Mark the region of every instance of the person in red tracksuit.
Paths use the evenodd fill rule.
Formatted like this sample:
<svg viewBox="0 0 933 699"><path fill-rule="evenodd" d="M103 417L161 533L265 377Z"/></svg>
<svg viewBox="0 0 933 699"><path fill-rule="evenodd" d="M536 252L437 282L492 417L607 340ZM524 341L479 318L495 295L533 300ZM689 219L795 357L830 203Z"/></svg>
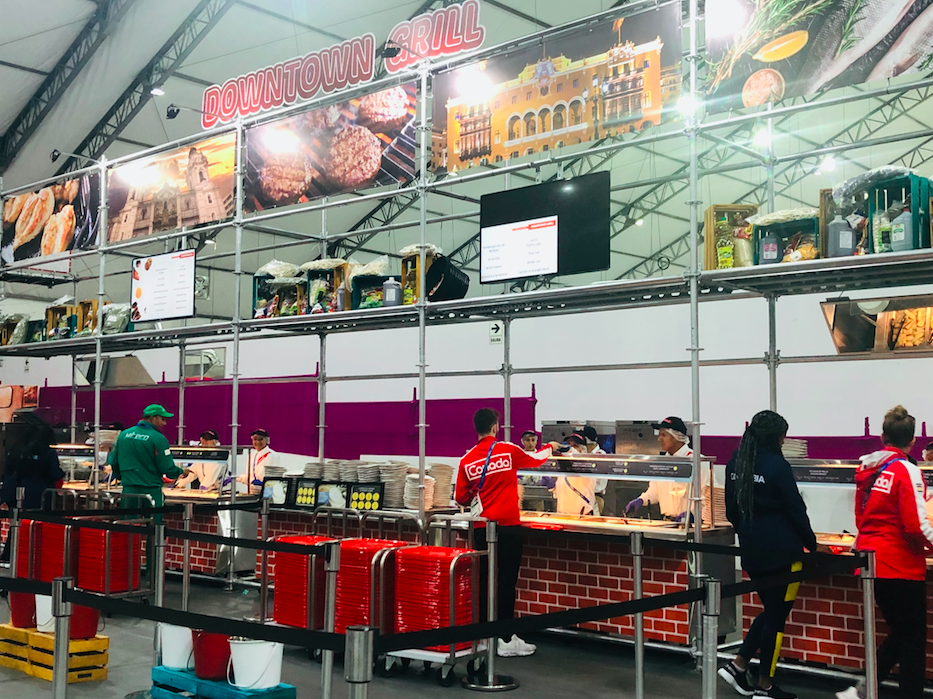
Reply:
<svg viewBox="0 0 933 699"><path fill-rule="evenodd" d="M518 493L518 470L538 467L552 455L552 448L560 446L553 442L540 451L528 453L519 445L495 440L499 429L499 413L485 407L474 414L473 423L479 442L461 458L457 476L455 498L460 505L470 506L477 494L482 507L481 517L497 522L497 620L513 619L517 584L522 556L522 539ZM513 634L510 638L501 638L497 649L498 655L505 657L526 656L535 653L536 647ZM487 547L485 525L478 525L476 532L476 550L483 550ZM483 567L480 584L481 598L486 598L486 571ZM485 615L486 605L483 601L480 614Z"/></svg>
<svg viewBox="0 0 933 699"><path fill-rule="evenodd" d="M926 605L926 551L933 549L933 528L926 516L926 488L921 472L908 455L915 441L915 419L900 405L885 414L882 439L885 449L862 457L856 476L857 485L855 511L858 532L856 548L861 551L874 551L876 563L875 600L891 631L877 651L878 677L885 677L898 663L900 694L903 699L920 699L924 692L927 626ZM837 693L838 699L858 699L865 697L864 684Z"/></svg>

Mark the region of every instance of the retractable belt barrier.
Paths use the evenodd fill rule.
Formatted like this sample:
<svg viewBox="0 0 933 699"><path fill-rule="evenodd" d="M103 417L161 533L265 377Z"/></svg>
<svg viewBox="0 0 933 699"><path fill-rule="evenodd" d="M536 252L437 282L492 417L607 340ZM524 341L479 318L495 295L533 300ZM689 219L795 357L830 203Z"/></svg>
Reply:
<svg viewBox="0 0 933 699"><path fill-rule="evenodd" d="M404 649L444 645L498 636L507 636L631 615L701 601L706 593L701 587L668 594L513 619L397 634L375 635L374 648L378 654ZM67 590L64 597L67 601L113 613L228 635L234 635L298 646L337 651L344 650L345 635L304 629L260 624L145 605L75 590ZM721 597L727 598L840 573L847 573L867 562L864 555L807 554L804 560L815 560L818 564L799 571L723 586ZM51 584L12 578L0 577L0 588L18 592L50 594ZM274 549L307 554L316 546L278 544ZM733 554L737 549L718 547Z"/></svg>
<svg viewBox="0 0 933 699"><path fill-rule="evenodd" d="M104 509L59 510L20 510L20 517L26 519L38 519L38 515L51 512L60 517L93 517L111 513L122 516L135 515L184 514L185 504L173 504L160 507L146 507L126 508L116 507ZM221 503L203 503L195 502L191 503L198 513L213 512L224 510L251 511L259 512L260 506L259 501L239 504ZM0 520L12 518L12 510L0 510Z"/></svg>

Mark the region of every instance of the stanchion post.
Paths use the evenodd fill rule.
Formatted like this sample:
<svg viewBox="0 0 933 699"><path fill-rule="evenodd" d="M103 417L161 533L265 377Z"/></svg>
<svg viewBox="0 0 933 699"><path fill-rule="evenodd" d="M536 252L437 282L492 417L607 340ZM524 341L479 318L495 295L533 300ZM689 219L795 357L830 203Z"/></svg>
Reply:
<svg viewBox="0 0 933 699"><path fill-rule="evenodd" d="M23 502L25 495L25 488L21 486L16 488L16 500L15 507L12 513L9 532L10 562L10 577L17 577L17 571L18 553L20 542L20 521Z"/></svg>
<svg viewBox="0 0 933 699"><path fill-rule="evenodd" d="M326 578L324 630L329 633L334 633L336 625L336 598L337 578L340 562L340 543L336 542L326 543L325 574ZM325 648L322 652L322 676L321 680L322 694L322 699L331 699L332 695L333 651Z"/></svg>
<svg viewBox="0 0 933 699"><path fill-rule="evenodd" d="M182 592L182 610L187 612L189 607L191 566L190 559L190 540L186 538L183 541L183 569ZM191 524L193 517L193 503L184 503L184 522L183 528L187 532L191 532Z"/></svg>
<svg viewBox="0 0 933 699"><path fill-rule="evenodd" d="M645 693L644 659L645 645L643 612L635 613L635 699L644 699ZM634 599L642 599L644 594L643 587L643 532L632 532L630 536L630 543L633 560L634 578L634 586L633 595Z"/></svg>
<svg viewBox="0 0 933 699"><path fill-rule="evenodd" d="M718 579L708 578L704 581L705 594L706 593L703 612L702 667L703 699L716 699L717 693L718 628L721 603L721 583Z"/></svg>
<svg viewBox="0 0 933 699"><path fill-rule="evenodd" d="M874 552L866 552L867 560L860 573L862 585L863 597L865 671L866 691L866 699L878 699L878 684L876 646L876 620L874 594L874 585L876 574Z"/></svg>
<svg viewBox="0 0 933 699"><path fill-rule="evenodd" d="M268 573L268 550L262 549L260 556L261 560L260 565L260 599L259 622L263 624L266 623L268 612L268 586L269 582ZM270 499L263 496L261 503L261 542L266 543L268 536L268 525L269 519Z"/></svg>
<svg viewBox="0 0 933 699"><path fill-rule="evenodd" d="M462 680L462 687L476 691L491 692L507 691L518 688L519 684L513 677L505 675L496 675L495 667L497 648L497 639L495 635L487 639L486 674L472 679L468 676ZM498 538L497 524L493 521L487 521L486 528L487 553L488 557L488 621L492 622L497 620L497 591L498 581L497 560Z"/></svg>
<svg viewBox="0 0 933 699"><path fill-rule="evenodd" d="M371 682L373 673L373 631L369 626L347 626L346 632L345 651L345 678L348 685L348 699L367 699L369 683Z"/></svg>
<svg viewBox="0 0 933 699"><path fill-rule="evenodd" d="M71 615L73 611L72 604L65 599L65 591L74 589L74 579L70 577L57 577L52 582L52 609L55 633L54 644L52 689L53 687L53 699L66 699L67 692L69 665L69 648Z"/></svg>
<svg viewBox="0 0 933 699"><path fill-rule="evenodd" d="M164 554L165 550L165 527L163 523L156 523L155 527L153 553L153 561L148 562L153 582L154 596L154 605L158 607L164 606L165 564ZM159 624L155 624L153 644L155 666L160 666L162 657L160 632L159 634Z"/></svg>

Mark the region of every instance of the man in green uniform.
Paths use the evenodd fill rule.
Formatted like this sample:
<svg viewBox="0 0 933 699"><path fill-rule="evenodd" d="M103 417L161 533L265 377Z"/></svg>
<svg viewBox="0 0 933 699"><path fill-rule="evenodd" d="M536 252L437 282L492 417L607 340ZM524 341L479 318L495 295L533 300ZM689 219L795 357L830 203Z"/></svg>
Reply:
<svg viewBox="0 0 933 699"><path fill-rule="evenodd" d="M146 407L143 412L143 417L136 425L120 433L108 460L116 478L121 480L123 494L151 495L155 507L162 507L164 503L162 475L175 479L190 472L186 469L182 469L176 465L171 457L168 440L161 432L166 423L166 418L174 417L160 405L154 404ZM126 503L126 507L135 507L136 503ZM156 519L161 522L161 514Z"/></svg>

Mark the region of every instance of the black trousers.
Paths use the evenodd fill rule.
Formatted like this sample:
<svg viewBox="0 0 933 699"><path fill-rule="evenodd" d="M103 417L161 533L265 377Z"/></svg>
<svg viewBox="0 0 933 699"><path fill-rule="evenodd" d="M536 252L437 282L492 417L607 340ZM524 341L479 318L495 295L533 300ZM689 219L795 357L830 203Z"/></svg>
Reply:
<svg viewBox="0 0 933 699"><path fill-rule="evenodd" d="M785 624L794 604L800 583L793 583L786 587L765 589L757 592L764 609L754 620L737 655L749 661L760 648L760 672L770 677L774 675L782 644ZM802 563L795 563L780 569L764 573L748 573L752 581L802 569Z"/></svg>
<svg viewBox="0 0 933 699"><path fill-rule="evenodd" d="M521 565L523 542L522 528L518 526L498 526L497 531L497 597L496 612L497 620L512 619L514 615L517 582ZM480 578L480 619L485 620L487 616L488 602L488 571L485 558L482 560ZM486 532L485 528L476 528L475 545L477 550L485 550L487 546ZM508 641L511 637L510 633L501 640Z"/></svg>
<svg viewBox="0 0 933 699"><path fill-rule="evenodd" d="M877 578L875 582L875 599L891 632L877 650L877 661L879 678L889 674L895 665L899 664L899 685L901 699L920 699L923 695L923 688L925 677L925 654L927 630L926 603L926 582L922 581Z"/></svg>

